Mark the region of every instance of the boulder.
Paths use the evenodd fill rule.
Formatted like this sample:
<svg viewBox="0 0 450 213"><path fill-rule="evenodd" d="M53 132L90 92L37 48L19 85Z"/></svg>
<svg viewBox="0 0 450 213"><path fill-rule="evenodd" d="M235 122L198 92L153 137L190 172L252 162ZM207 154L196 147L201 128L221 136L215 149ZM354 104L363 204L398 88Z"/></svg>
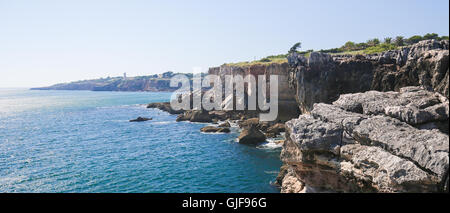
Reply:
<svg viewBox="0 0 450 213"><path fill-rule="evenodd" d="M212 122L212 118L211 117L207 111L193 111L191 116L190 119L191 122Z"/></svg>
<svg viewBox="0 0 450 213"><path fill-rule="evenodd" d="M242 130L242 131L238 138L240 144L241 143L242 144L255 145L265 141L266 140L266 136L259 130L253 125L251 126L246 128Z"/></svg>

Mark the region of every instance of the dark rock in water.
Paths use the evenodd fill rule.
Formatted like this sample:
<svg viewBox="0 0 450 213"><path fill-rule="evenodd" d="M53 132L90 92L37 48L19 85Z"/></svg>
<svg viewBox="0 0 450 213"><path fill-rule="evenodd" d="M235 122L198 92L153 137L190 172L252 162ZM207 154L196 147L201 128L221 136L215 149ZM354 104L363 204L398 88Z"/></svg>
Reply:
<svg viewBox="0 0 450 213"><path fill-rule="evenodd" d="M169 102L163 102L161 103L151 103L147 105L147 108L156 108L169 113L172 114L180 114L184 112L184 110L175 110L171 107Z"/></svg>
<svg viewBox="0 0 450 213"><path fill-rule="evenodd" d="M152 118L139 117L136 119L131 120L128 122L142 122L152 120Z"/></svg>
<svg viewBox="0 0 450 213"><path fill-rule="evenodd" d="M258 126L259 124L259 118L250 118L246 120L244 120L239 122L239 127L242 128L249 128L251 126Z"/></svg>
<svg viewBox="0 0 450 213"><path fill-rule="evenodd" d="M270 133L273 134L278 135L282 132L285 132L285 124L281 123L276 123L278 124L275 124L269 127L266 131L266 133Z"/></svg>
<svg viewBox="0 0 450 213"><path fill-rule="evenodd" d="M176 121L185 121L196 122L209 123L213 121L212 117L211 116L208 111L186 111L182 114L178 115Z"/></svg>
<svg viewBox="0 0 450 213"><path fill-rule="evenodd" d="M277 134L273 133L266 133L268 132L264 133L267 139L268 138L274 138L278 135Z"/></svg>
<svg viewBox="0 0 450 213"><path fill-rule="evenodd" d="M256 145L266 140L266 136L259 130L258 130L256 126L253 125L249 127L242 130L242 131L238 138L239 142L239 143L244 144L252 145Z"/></svg>
<svg viewBox="0 0 450 213"><path fill-rule="evenodd" d="M260 131L265 132L266 132L271 125L272 122L259 122L259 124L257 126Z"/></svg>
<svg viewBox="0 0 450 213"><path fill-rule="evenodd" d="M200 132L211 133L229 133L230 131L230 129L229 128L219 127L211 126L208 126L201 128Z"/></svg>
<svg viewBox="0 0 450 213"><path fill-rule="evenodd" d="M230 123L228 122L229 121L225 122L219 125L219 127L227 127L227 128L231 127Z"/></svg>
<svg viewBox="0 0 450 213"><path fill-rule="evenodd" d="M286 123L286 140L282 147L281 158L284 164L277 181L281 182L281 192L441 192L449 189L445 186L449 176L449 136L441 131L429 122L448 122L448 99L441 95L416 87L406 87L397 92L382 92L372 91L361 93L343 95L331 105L322 103L314 104L313 110L308 114L303 115ZM423 125L420 130L416 125Z"/></svg>

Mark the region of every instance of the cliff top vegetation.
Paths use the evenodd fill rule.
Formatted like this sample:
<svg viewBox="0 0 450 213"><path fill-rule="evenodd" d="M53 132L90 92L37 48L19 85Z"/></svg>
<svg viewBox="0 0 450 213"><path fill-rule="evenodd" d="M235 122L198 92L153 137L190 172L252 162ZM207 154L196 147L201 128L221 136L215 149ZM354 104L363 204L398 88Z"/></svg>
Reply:
<svg viewBox="0 0 450 213"><path fill-rule="evenodd" d="M398 36L394 38L388 37L384 38L382 41L377 38L370 39L366 42L357 43L350 41L347 42L342 46L338 48L325 49L317 50L320 52L327 53L333 55L340 55L349 54L353 55L364 54L371 54L380 53L385 51L397 49L405 46L414 44L424 40L434 39L439 40L449 40L449 36L440 36L435 33L428 33L423 36L416 35L406 38L402 36ZM258 60L233 63L227 63L223 65L232 66L242 66L265 65L276 63L277 64L286 63L287 61L286 56L291 52L295 52L309 58L309 54L315 50L298 51L301 47L301 43L299 42L292 46L287 54L283 54L268 56Z"/></svg>

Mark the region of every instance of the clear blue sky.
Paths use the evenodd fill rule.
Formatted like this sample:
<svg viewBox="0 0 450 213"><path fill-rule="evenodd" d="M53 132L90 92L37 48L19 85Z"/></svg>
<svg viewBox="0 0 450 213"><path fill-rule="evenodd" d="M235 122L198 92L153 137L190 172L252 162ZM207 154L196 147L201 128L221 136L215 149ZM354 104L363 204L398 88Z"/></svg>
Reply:
<svg viewBox="0 0 450 213"><path fill-rule="evenodd" d="M305 0L247 1L243 0L201 1L146 1L128 0L124 1L104 0L45 1L39 0L0 0L0 87L34 87L69 81L121 75L125 72L130 76L154 74L170 70L177 72L191 72L193 67L207 68L229 62L248 61L269 55L285 53L295 42L301 41L304 49L321 49L338 47L347 41L363 42L370 38L394 37L400 35L407 37L417 34L422 35L429 32L433 32L443 35L449 35L449 0L424 1L420 0L372 1L350 0Z"/></svg>

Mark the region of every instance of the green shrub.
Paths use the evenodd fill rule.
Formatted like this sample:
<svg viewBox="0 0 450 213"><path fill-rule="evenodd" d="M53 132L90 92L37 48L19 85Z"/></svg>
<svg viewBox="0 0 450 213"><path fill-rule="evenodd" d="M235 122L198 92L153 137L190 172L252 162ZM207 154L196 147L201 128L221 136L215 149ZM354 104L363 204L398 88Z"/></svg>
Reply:
<svg viewBox="0 0 450 213"><path fill-rule="evenodd" d="M364 50L363 52L366 54L380 53L385 51L392 50L396 49L397 47L396 46L392 44L383 43L376 46L370 47Z"/></svg>
<svg viewBox="0 0 450 213"><path fill-rule="evenodd" d="M424 41L425 40L434 39L438 39L439 37L439 35L435 33L427 33L427 34L423 36Z"/></svg>
<svg viewBox="0 0 450 213"><path fill-rule="evenodd" d="M407 43L410 44L414 44L419 42L420 41L424 40L424 39L423 37L419 35L414 35L416 36L413 36L407 39Z"/></svg>

